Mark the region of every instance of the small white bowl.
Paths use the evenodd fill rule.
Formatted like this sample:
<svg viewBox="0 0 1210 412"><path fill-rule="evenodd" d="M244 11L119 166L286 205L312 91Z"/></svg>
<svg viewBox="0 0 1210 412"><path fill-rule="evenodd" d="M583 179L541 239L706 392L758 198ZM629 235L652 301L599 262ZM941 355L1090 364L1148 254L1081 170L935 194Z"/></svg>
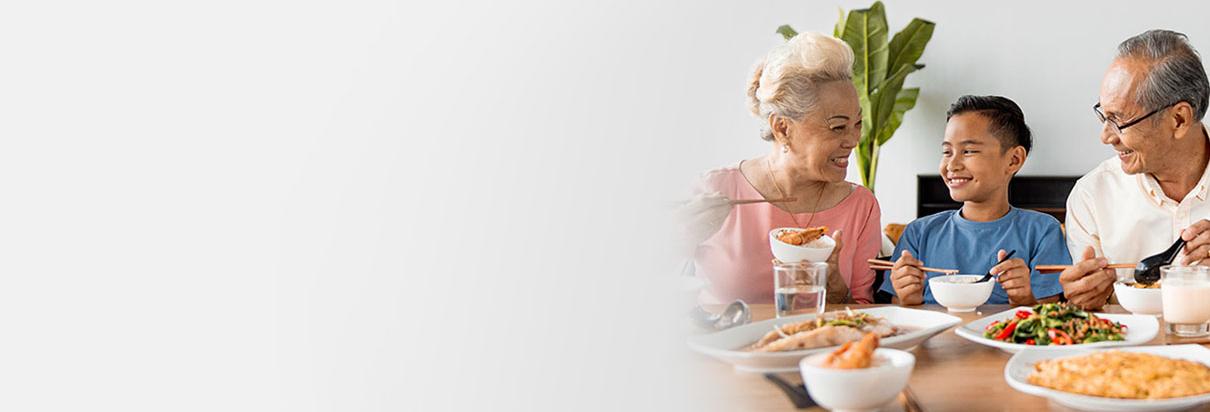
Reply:
<svg viewBox="0 0 1210 412"><path fill-rule="evenodd" d="M827 353L822 353L802 359L798 365L809 395L822 407L836 411L874 411L894 400L907 384L915 363L915 356L905 351L886 348L877 348L873 354L875 365L864 369L832 369L819 366Z"/></svg>
<svg viewBox="0 0 1210 412"><path fill-rule="evenodd" d="M1160 288L1148 289L1136 288L1126 283L1120 281L1114 283L1114 292L1117 297L1119 304L1125 309L1134 314L1143 315L1162 315L1162 294Z"/></svg>
<svg viewBox="0 0 1210 412"><path fill-rule="evenodd" d="M776 237L781 231L788 230L803 230L799 228L777 228L769 231L769 237L771 249L775 258L782 262L790 263L803 261L812 262L825 262L832 252L835 246L835 241L828 235L823 235L820 239L821 243L827 244L825 247L810 247L793 245L781 241Z"/></svg>
<svg viewBox="0 0 1210 412"><path fill-rule="evenodd" d="M980 283L971 283L983 277L983 275L943 275L929 278L929 287L934 298L951 312L972 312L979 306L987 302L994 288L995 279Z"/></svg>

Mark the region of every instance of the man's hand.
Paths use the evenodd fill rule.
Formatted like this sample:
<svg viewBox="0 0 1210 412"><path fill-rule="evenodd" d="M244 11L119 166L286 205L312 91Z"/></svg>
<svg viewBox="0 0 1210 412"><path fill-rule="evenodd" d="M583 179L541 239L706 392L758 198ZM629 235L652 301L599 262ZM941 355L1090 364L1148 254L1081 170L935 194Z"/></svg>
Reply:
<svg viewBox="0 0 1210 412"><path fill-rule="evenodd" d="M1116 273L1111 269L1106 269L1108 262L1104 257L1096 257L1093 247L1087 247L1083 254L1083 259L1061 273L1059 279L1065 295L1070 302L1084 309L1098 309L1105 305L1108 301L1113 289L1113 284L1116 280Z"/></svg>
<svg viewBox="0 0 1210 412"><path fill-rule="evenodd" d="M1000 263L990 269L990 273L998 276L998 281L1008 295L1010 305L1031 306L1036 304L1036 300L1033 295L1031 285L1031 271L1022 258L1014 258ZM998 250L996 261L1001 260L1008 254L1003 250Z"/></svg>
<svg viewBox="0 0 1210 412"><path fill-rule="evenodd" d="M1210 257L1210 220L1203 219L1196 222L1182 231L1181 238L1187 242L1185 248L1185 256L1182 262L1184 266L1190 266L1195 264Z"/></svg>
<svg viewBox="0 0 1210 412"><path fill-rule="evenodd" d="M914 258L909 251L904 250L899 258L895 263L892 269L890 277L892 284L901 305L918 305L923 303L923 293L924 281L926 277L922 269L924 263L919 260Z"/></svg>

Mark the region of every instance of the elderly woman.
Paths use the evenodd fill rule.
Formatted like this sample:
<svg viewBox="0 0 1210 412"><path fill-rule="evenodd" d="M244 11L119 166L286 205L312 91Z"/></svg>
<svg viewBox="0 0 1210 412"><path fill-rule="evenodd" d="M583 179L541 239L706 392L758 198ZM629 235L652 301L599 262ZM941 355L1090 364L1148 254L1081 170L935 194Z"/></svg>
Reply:
<svg viewBox="0 0 1210 412"><path fill-rule="evenodd" d="M756 66L748 88L748 104L751 112L767 125L760 137L771 144L769 154L741 161L737 165L706 172L698 186L696 195L687 208L697 234L689 241L698 243L693 253L697 273L711 281L703 301L720 302L736 299L765 303L773 301L772 254L767 233L774 228L827 226L838 244L828 260L827 300L831 303L850 302L871 303L874 275L866 261L876 256L881 245L880 210L874 195L864 187L845 181L850 154L859 142L862 118L858 97L850 78L854 54L846 43L819 33L802 33L771 51ZM732 205L732 200L796 198L791 202Z"/></svg>

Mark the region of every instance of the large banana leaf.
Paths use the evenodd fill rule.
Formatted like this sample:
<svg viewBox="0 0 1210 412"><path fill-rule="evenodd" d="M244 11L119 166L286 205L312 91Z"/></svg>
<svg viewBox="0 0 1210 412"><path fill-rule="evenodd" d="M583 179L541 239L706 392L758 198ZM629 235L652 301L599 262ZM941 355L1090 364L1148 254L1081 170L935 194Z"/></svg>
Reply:
<svg viewBox="0 0 1210 412"><path fill-rule="evenodd" d="M894 35L889 45L889 69L892 73L904 66L915 64L923 53L926 45L930 41L935 27L934 23L919 18L915 18L903 29Z"/></svg>
<svg viewBox="0 0 1210 412"><path fill-rule="evenodd" d="M853 68L854 82L859 94L871 95L886 76L889 51L887 40L889 30L886 21L884 8L881 2L876 2L868 9L854 10L849 13L842 39L852 47L855 58Z"/></svg>
<svg viewBox="0 0 1210 412"><path fill-rule="evenodd" d="M867 133L863 138L868 137L872 140L876 139L878 134L888 123L892 116L894 109L905 79L908 74L919 69L917 65L909 65L900 68L890 77L884 80L883 87L880 87L870 98L873 112L865 115L874 117L874 128Z"/></svg>
<svg viewBox="0 0 1210 412"><path fill-rule="evenodd" d="M878 146L884 145L891 137L900 125L906 112L914 107L919 94L919 88L903 88L897 93L892 112L890 117L877 134L875 141Z"/></svg>

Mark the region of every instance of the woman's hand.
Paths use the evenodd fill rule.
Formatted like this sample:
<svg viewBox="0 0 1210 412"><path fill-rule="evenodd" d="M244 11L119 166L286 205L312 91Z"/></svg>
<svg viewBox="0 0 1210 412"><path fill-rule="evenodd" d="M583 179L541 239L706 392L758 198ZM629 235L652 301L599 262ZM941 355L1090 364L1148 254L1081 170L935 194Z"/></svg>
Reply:
<svg viewBox="0 0 1210 412"><path fill-rule="evenodd" d="M831 235L835 242L835 246L831 254L826 261L828 268L826 291L827 289L826 298L827 303L846 303L851 301L850 295L850 291L840 272L838 263L843 244L841 239L842 231L838 230Z"/></svg>
<svg viewBox="0 0 1210 412"><path fill-rule="evenodd" d="M894 289L900 304L905 305L918 305L923 303L923 283L926 277L922 269L924 263L917 259L908 251L904 250L899 259L895 262L890 275L890 280Z"/></svg>
<svg viewBox="0 0 1210 412"><path fill-rule="evenodd" d="M731 200L719 192L709 192L696 195L677 210L677 214L682 223L685 242L690 246L694 247L710 238L714 234L719 231L732 209Z"/></svg>
<svg viewBox="0 0 1210 412"><path fill-rule="evenodd" d="M729 215L733 206L731 200L720 192L707 192L698 194L686 202L681 204L675 211L675 218L678 222L680 231L680 237L675 244L676 248L676 253L687 258L692 258L697 247L719 231Z"/></svg>

